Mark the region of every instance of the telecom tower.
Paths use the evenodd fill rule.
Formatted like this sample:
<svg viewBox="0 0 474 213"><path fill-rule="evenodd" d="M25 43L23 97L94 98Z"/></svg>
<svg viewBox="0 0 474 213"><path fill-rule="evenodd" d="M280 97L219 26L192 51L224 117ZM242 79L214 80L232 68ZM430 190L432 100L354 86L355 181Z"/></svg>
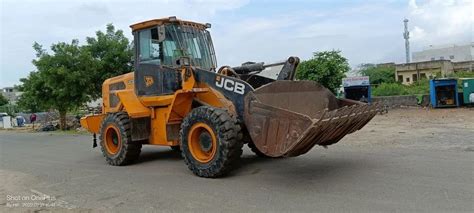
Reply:
<svg viewBox="0 0 474 213"><path fill-rule="evenodd" d="M410 61L410 52L409 39L408 22L409 20L405 18L404 21L404 32L403 36L405 40L406 57L406 63L409 63Z"/></svg>

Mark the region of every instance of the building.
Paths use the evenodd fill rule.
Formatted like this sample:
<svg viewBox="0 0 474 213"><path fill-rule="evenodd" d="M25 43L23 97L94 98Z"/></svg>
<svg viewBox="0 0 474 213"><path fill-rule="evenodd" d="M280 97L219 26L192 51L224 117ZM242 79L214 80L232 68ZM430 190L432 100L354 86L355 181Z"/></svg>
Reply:
<svg viewBox="0 0 474 213"><path fill-rule="evenodd" d="M15 104L18 100L19 96L23 93L21 92L19 92L17 88L13 87L5 87L0 90L0 94L1 94L6 98L8 99L11 104Z"/></svg>
<svg viewBox="0 0 474 213"><path fill-rule="evenodd" d="M375 66L379 67L390 68L395 67L395 63L394 62L391 62L387 63L380 63Z"/></svg>
<svg viewBox="0 0 474 213"><path fill-rule="evenodd" d="M469 61L453 62L449 60L433 60L435 61L430 61L416 62L400 64L395 64L395 76L397 81L403 84L408 85L412 84L420 79L429 79L433 78L437 76L444 77L459 71L474 71L474 61L472 60Z"/></svg>
<svg viewBox="0 0 474 213"><path fill-rule="evenodd" d="M435 46L431 45L423 50L418 52L412 52L412 62L436 61L439 60L449 60L453 62L470 61L474 60L474 42L470 42L472 43L461 45L449 45Z"/></svg>
<svg viewBox="0 0 474 213"><path fill-rule="evenodd" d="M454 62L453 64L453 68L454 72L463 71L467 71L474 72L474 60L470 60L472 61L466 61Z"/></svg>
<svg viewBox="0 0 474 213"><path fill-rule="evenodd" d="M412 84L414 82L418 81L418 79L422 79L426 78L430 79L435 77L438 75L445 76L453 73L453 67L452 63L448 60L438 60L434 61L414 62L410 63L398 64L395 65L396 79L399 82L406 85Z"/></svg>

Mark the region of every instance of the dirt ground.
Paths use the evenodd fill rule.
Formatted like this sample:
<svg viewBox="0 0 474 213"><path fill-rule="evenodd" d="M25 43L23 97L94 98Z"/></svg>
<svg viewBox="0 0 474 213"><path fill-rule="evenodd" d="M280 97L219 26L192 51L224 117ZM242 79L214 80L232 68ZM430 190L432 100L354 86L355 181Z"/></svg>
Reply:
<svg viewBox="0 0 474 213"><path fill-rule="evenodd" d="M216 179L197 178L188 170L180 156L166 147L144 147L138 163L124 167L114 167L106 164L99 149L92 149L91 135L68 132L36 132L8 130L0 130L0 212L37 212L60 211L87 212L301 212L474 212L474 108L440 109L406 108L391 110L386 114L377 116L363 129L345 137L342 141L325 149L317 146L308 153L299 157L283 159L265 159L257 157L245 147L239 167L227 177Z"/></svg>
<svg viewBox="0 0 474 213"><path fill-rule="evenodd" d="M401 109L394 109L383 115L378 115L368 124L361 130L348 137L343 139L341 145L378 146L413 147L419 148L434 149L448 149L467 150L474 149L474 108L450 108L442 109L420 108L403 108Z"/></svg>

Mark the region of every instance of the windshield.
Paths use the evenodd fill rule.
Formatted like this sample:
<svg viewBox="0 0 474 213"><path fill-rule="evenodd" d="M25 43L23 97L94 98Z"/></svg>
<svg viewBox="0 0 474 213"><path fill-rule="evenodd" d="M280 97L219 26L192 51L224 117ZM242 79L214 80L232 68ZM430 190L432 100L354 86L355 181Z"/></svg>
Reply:
<svg viewBox="0 0 474 213"><path fill-rule="evenodd" d="M158 33L158 28L153 28L139 32L140 46L140 63L151 63L171 66L175 66L176 62L180 57L185 56L191 58L191 65L207 70L215 69L216 65L215 55L210 35L207 30L201 30L191 27L172 24L165 25L165 39L159 42Z"/></svg>

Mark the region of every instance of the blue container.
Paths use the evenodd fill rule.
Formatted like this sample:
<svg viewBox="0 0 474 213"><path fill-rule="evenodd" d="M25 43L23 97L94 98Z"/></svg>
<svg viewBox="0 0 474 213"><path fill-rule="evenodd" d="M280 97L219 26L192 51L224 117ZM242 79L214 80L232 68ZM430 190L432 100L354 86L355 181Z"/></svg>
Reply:
<svg viewBox="0 0 474 213"><path fill-rule="evenodd" d="M430 80L430 94L431 104L433 108L448 107L459 107L459 102L457 84L457 79L434 79Z"/></svg>
<svg viewBox="0 0 474 213"><path fill-rule="evenodd" d="M371 103L371 86L369 85L360 85L356 86L350 86L344 87L344 90L345 98L358 101L369 103Z"/></svg>

